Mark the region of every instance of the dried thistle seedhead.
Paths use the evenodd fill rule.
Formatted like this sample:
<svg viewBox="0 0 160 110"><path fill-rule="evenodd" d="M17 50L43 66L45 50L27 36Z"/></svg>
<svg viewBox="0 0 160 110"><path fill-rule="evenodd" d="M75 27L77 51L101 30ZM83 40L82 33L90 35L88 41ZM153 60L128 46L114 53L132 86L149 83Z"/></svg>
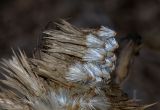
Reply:
<svg viewBox="0 0 160 110"><path fill-rule="evenodd" d="M82 76L87 70L84 69L92 69L94 66L96 70L89 70L92 71L99 71L94 73L88 73L87 71L87 75L84 75L84 79L87 79L87 80L91 79L96 80L94 79L99 80L94 74L100 75L98 76L104 77L108 76L109 71L113 71L115 66L114 64L116 59L116 58L113 52L118 46L117 42L115 40L114 35L115 37L115 32L109 29L102 26L100 29L94 30L82 30L74 27L67 23L67 22L63 20L59 23L56 23L57 27L56 31L55 29L51 29L44 31L45 34L43 38L44 42L42 43L44 44L42 49L41 50L41 58L46 61L48 62L55 63L56 66L53 67L56 68L55 74L56 72L60 78L63 74L65 79L65 74L67 71L71 71L67 73L71 73L69 78L69 74L67 74L67 79L76 80L75 78L83 80ZM104 65L102 66L108 65L108 69L103 69L103 73L100 69L102 65ZM53 57L51 58L55 60L51 62L51 61L48 56ZM77 75L81 77L80 79L78 77L74 77L73 75ZM78 73L78 69L83 72ZM75 70L76 72L72 74L72 70L73 72Z"/></svg>
<svg viewBox="0 0 160 110"><path fill-rule="evenodd" d="M15 54L14 55L12 60L3 60L1 68L6 72L2 72L7 79L0 81L9 88L1 87L1 91L6 95L1 95L0 100L0 107L3 109L11 110L13 105L13 109L20 110L142 110L148 107L139 104L129 99L120 89L118 85L113 82L113 78L111 74L115 71L116 56L113 51L118 48L118 44L115 39L115 32L103 26L98 29L80 29L73 26L67 22L63 20L55 24L57 28L55 29L49 29L43 32L44 36L42 40L42 45L39 51L40 55L40 58L27 58L25 54L19 51L19 55Z"/></svg>

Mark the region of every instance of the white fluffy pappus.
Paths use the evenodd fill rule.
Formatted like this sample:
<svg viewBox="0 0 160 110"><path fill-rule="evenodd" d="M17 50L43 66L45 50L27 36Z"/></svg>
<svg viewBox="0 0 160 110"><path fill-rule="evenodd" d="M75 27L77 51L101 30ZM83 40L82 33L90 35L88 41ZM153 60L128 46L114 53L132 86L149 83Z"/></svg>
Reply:
<svg viewBox="0 0 160 110"><path fill-rule="evenodd" d="M99 96L96 96L91 98L85 97L81 97L79 102L80 104L81 109L79 110L98 110L96 109L103 110L107 110L110 106L110 105L107 98Z"/></svg>
<svg viewBox="0 0 160 110"><path fill-rule="evenodd" d="M75 82L82 82L80 81L86 82L90 77L88 73L85 73L83 65L80 63L76 63L76 64L72 66L69 68L69 72L66 73L66 77L65 77L68 81Z"/></svg>
<svg viewBox="0 0 160 110"><path fill-rule="evenodd" d="M109 38L108 40L112 46L114 50L118 48L119 46L117 42L114 37Z"/></svg>
<svg viewBox="0 0 160 110"><path fill-rule="evenodd" d="M110 79L110 75L109 70L108 72L105 68L105 72L103 68L101 68L101 65L91 63L87 63L83 64L78 63L74 65L75 66L70 67L69 71L66 75L66 79L69 81L74 82L97 82L102 81L102 78L106 78L104 79L108 80Z"/></svg>
<svg viewBox="0 0 160 110"><path fill-rule="evenodd" d="M101 37L103 41L106 41L108 38L113 37L117 34L112 30L103 26L101 26L97 33L97 35Z"/></svg>
<svg viewBox="0 0 160 110"><path fill-rule="evenodd" d="M89 48L83 58L83 60L88 62L92 62L97 61L95 62L103 61L107 53L103 48L98 48L94 49L90 48L92 49Z"/></svg>
<svg viewBox="0 0 160 110"><path fill-rule="evenodd" d="M105 44L105 42L99 39L94 35L90 33L91 34L89 34L86 36L87 42L86 41L87 47L92 48L103 48L103 47Z"/></svg>
<svg viewBox="0 0 160 110"><path fill-rule="evenodd" d="M34 110L67 110L67 107L70 101L69 101L70 99L68 98L68 94L65 94L67 93L63 91L65 90L61 90L57 91L60 93L58 95L56 92L52 91L48 91L46 95L42 97L37 97L39 98L35 97L31 98L31 102L28 104L34 108Z"/></svg>

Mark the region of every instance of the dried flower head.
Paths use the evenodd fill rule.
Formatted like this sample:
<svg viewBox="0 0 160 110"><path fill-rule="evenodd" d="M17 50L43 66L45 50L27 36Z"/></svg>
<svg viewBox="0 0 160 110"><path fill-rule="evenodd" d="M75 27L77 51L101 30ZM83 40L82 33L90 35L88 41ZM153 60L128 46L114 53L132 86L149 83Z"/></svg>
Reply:
<svg viewBox="0 0 160 110"><path fill-rule="evenodd" d="M0 109L11 110L78 110L142 110L150 106L141 106L135 102L131 102L126 95L120 90L118 85L114 83L112 75L116 67L116 62L117 58L114 52L118 47L118 44L115 39L115 32L103 26L101 26L98 30L90 29L88 30L76 28L67 22L63 20L59 22L54 24L56 25L56 29L51 28L44 31L43 36L41 47L38 51L39 51L40 57L31 58L27 58L25 54L20 51L18 55L14 52L14 55L11 60L4 59L1 63L2 73L5 77L5 79L1 79L0 82L7 87L0 87L1 92L0 97Z"/></svg>

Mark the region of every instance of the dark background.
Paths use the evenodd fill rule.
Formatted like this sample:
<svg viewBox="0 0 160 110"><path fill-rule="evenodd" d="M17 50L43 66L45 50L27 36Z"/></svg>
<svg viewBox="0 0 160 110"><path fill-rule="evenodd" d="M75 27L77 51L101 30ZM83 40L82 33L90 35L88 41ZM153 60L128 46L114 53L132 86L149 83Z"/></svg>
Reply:
<svg viewBox="0 0 160 110"><path fill-rule="evenodd" d="M42 32L49 21L53 21L59 18L63 18L68 20L73 24L79 27L99 27L100 25L104 25L109 27L113 29L117 32L117 39L120 39L126 36L131 35L138 35L142 37L142 41L144 44L143 48L140 50L139 55L135 58L134 62L131 66L130 74L126 80L123 85L123 89L128 93L130 97L133 97L133 94L136 94L137 99L141 99L142 102L147 103L152 103L160 100L160 0L1 0L0 3L0 58L8 57L11 56L11 48L15 49L19 47L23 50L25 50L28 56L32 56L33 51L37 47L38 43L38 39L40 38ZM155 107L150 108L153 110L160 110L160 106L159 104Z"/></svg>

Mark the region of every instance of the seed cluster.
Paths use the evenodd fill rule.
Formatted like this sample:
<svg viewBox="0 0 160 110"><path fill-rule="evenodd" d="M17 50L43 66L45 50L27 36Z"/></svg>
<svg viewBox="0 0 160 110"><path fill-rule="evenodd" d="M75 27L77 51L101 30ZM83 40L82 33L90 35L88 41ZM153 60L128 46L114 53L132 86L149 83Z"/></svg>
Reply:
<svg viewBox="0 0 160 110"><path fill-rule="evenodd" d="M87 81L88 83L95 82L107 81L111 78L110 73L115 69L116 57L114 53L114 51L117 47L118 49L118 44L115 39L114 36L115 36L115 32L103 26L101 26L101 27L95 34L91 33L90 32L87 36L86 34L86 40L87 50L82 58L83 62L84 63L78 62L74 64L74 65L69 68L69 71L66 76L66 79L72 82L84 82L86 85Z"/></svg>
<svg viewBox="0 0 160 110"><path fill-rule="evenodd" d="M62 19L60 23L54 23L58 27L55 29L49 29L44 31L44 35L38 57L28 58L23 52L19 51L19 55L14 52L14 56L9 60L4 59L1 63L0 68L2 69L1 73L4 75L5 79L0 79L0 82L5 86L0 87L0 109L11 110L78 110L136 110L143 110L148 107L139 105L131 100L120 90L118 85L113 82L111 73L115 70L116 56L114 52L117 47L118 49L118 44L115 39L115 32L103 26L96 30L91 29L87 30L77 28ZM6 86L10 88L6 88Z"/></svg>

